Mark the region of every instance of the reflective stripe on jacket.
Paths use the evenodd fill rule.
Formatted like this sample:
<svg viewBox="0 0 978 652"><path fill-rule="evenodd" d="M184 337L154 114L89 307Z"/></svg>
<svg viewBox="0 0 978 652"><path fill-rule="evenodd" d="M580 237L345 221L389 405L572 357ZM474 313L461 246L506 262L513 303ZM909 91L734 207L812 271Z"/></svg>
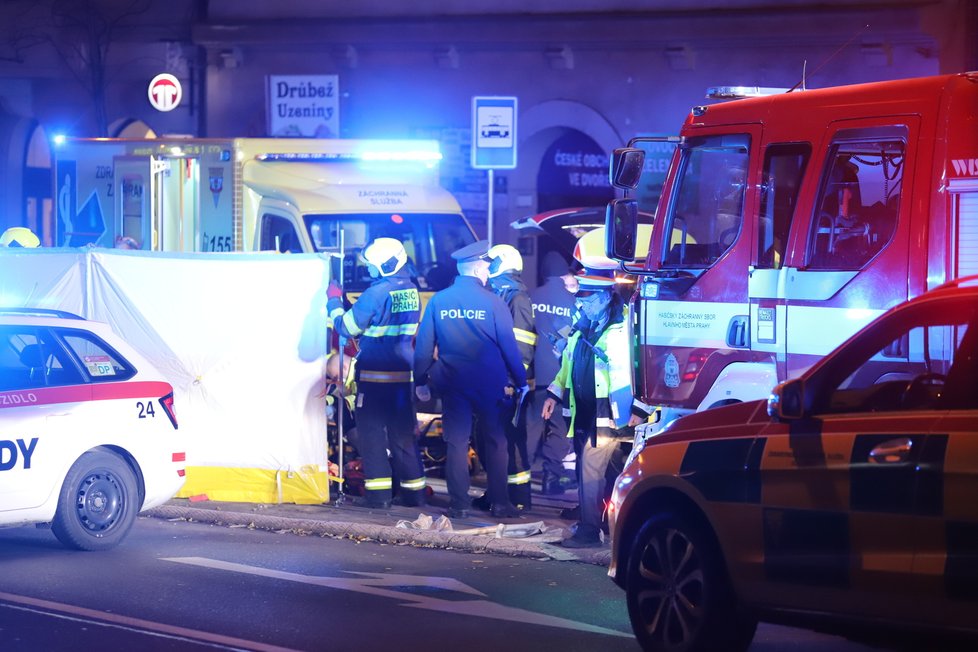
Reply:
<svg viewBox="0 0 978 652"><path fill-rule="evenodd" d="M411 382L411 371L413 364L413 339L417 332L420 316L420 296L407 271L403 269L393 275L376 279L358 298L349 311L343 311L341 298L330 299L327 306L330 319L340 335L346 338L358 338L360 351L357 356L357 382Z"/></svg>
<svg viewBox="0 0 978 652"><path fill-rule="evenodd" d="M634 407L639 413L647 413L647 406L634 398L631 384L632 348L627 327L628 311L625 307L622 320L608 324L595 346L606 353L607 362L595 356L594 365L596 408L596 432L600 435L614 435L612 431L627 426ZM561 358L561 366L548 391L563 402L563 414L571 418L567 437L574 437L575 399L572 381L574 352L577 346L588 346L580 343L581 334L578 330L570 338Z"/></svg>

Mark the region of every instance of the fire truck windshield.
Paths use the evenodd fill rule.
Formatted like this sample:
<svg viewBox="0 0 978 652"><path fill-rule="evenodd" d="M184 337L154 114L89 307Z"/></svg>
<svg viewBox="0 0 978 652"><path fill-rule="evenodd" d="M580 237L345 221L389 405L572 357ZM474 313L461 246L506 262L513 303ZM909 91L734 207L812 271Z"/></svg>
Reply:
<svg viewBox="0 0 978 652"><path fill-rule="evenodd" d="M392 237L402 242L408 256L409 270L422 290L438 290L448 286L457 273L455 261L451 257L452 252L474 241L474 236L461 214L405 213L384 214L313 214L305 216L306 226L317 251L338 253L342 244L344 250L343 263L344 286L349 291L361 291L370 285L372 279L359 255L364 248L377 237ZM334 277L339 278L339 263L337 258L333 268ZM341 244L340 231L344 234Z"/></svg>
<svg viewBox="0 0 978 652"><path fill-rule="evenodd" d="M712 266L736 240L742 227L750 140L748 135L723 135L693 138L682 146L679 171L671 195L666 215L665 233L672 233L662 252L662 266L676 268L684 267L701 268Z"/></svg>

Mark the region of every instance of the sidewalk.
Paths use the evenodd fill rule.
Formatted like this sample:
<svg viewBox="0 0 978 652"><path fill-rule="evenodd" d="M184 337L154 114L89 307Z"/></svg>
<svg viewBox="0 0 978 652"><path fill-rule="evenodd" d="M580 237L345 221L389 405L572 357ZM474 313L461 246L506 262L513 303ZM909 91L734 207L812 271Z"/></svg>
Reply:
<svg viewBox="0 0 978 652"><path fill-rule="evenodd" d="M457 550L474 553L489 553L530 558L580 562L607 566L610 560L610 550L607 544L599 548L567 549L558 543L569 534L574 521L560 518L560 510L577 505L577 491L568 491L559 496L539 495L539 485L534 482L533 508L518 519L494 519L487 513L472 509L468 518L450 520L451 530L439 531L396 527L399 521L414 522L424 513L436 521L447 512L448 498L444 479L429 477L427 484L435 491L425 508L393 506L385 511L355 506L350 496L338 501L333 495L330 503L321 505L267 504L220 502L205 500L174 499L163 505L148 511L143 515L170 520L183 520L235 527L247 527L300 535L316 535L400 545ZM510 531L535 523L542 523L542 532L528 537L491 536L484 533L463 533L478 528L497 527L501 522ZM469 495L480 496L483 489L474 483Z"/></svg>

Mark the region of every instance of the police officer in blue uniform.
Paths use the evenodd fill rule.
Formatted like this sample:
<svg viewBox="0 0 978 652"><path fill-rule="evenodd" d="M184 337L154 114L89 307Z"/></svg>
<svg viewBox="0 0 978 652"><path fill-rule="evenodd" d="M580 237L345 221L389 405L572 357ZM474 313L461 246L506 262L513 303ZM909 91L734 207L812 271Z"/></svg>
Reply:
<svg viewBox="0 0 978 652"><path fill-rule="evenodd" d="M452 286L435 294L428 303L419 329L414 356L414 370L418 398L424 401L430 400L429 380L441 395L443 410L443 436L447 446L446 477L450 500L448 515L454 518L466 518L470 504L468 450L474 415L478 421L477 437L482 437L483 463L486 468L491 514L499 518L517 517L520 511L509 501L507 490L507 444L502 421L506 386L510 378L524 391L528 389L526 375L513 330L513 319L505 303L485 287L489 274L488 243L480 240L453 253L459 273Z"/></svg>
<svg viewBox="0 0 978 652"><path fill-rule="evenodd" d="M564 460L572 450L571 440L567 438L567 423L563 416L556 414L545 420L541 415L543 404L548 396L547 388L554 379L560 367L560 351L555 349L562 341L563 333L568 333L575 323L577 282L568 264L557 252L550 251L541 264L541 273L545 279L544 283L530 292L538 341L534 361L536 388L531 392L527 414L527 447L532 460L541 459L542 473L542 494L547 495L558 495L576 487L576 482L567 477L564 466Z"/></svg>
<svg viewBox="0 0 978 652"><path fill-rule="evenodd" d="M329 288L327 309L336 329L343 338L358 338L360 347L355 366L357 393L355 412L359 434L358 443L364 469L367 507L385 509L391 505L393 485L392 469L388 454L389 448L399 485L399 503L411 506L424 506L426 481L416 438L416 420L412 392L413 339L417 332L420 316L420 296L405 267L407 256L402 243L392 238L377 238L363 250L362 257L374 281L360 296L347 313L343 311L342 290L332 282Z"/></svg>

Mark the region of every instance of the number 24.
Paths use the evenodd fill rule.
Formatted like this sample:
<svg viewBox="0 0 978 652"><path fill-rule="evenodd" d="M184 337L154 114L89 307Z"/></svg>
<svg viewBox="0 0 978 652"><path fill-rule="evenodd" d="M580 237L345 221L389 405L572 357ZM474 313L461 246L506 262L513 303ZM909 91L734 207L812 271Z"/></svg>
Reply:
<svg viewBox="0 0 978 652"><path fill-rule="evenodd" d="M155 409L152 401L148 401L145 405L141 402L137 402L138 416L141 419L149 417L155 417Z"/></svg>

